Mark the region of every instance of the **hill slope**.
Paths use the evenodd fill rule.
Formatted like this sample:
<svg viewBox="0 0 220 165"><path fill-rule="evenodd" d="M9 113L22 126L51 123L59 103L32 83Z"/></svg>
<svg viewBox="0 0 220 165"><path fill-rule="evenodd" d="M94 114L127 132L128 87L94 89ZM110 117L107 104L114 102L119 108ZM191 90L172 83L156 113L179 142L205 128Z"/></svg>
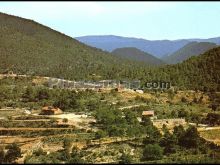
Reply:
<svg viewBox="0 0 220 165"><path fill-rule="evenodd" d="M181 63L180 63L173 65L168 65L164 67L156 68L149 71L145 76L145 81L150 81L154 80L167 81L172 83L170 84L187 89L198 89L202 90L206 88L207 89L217 90L220 91L220 47L216 47L198 56L193 56L186 60Z"/></svg>
<svg viewBox="0 0 220 165"><path fill-rule="evenodd" d="M143 51L151 54L158 58L160 58L171 54L178 50L187 44L193 41L204 42L210 42L218 44L220 44L220 37L207 39L190 39L170 40L150 40L135 38L123 37L111 35L105 35L101 36L88 36L76 37L77 40L91 46L99 48L103 50L111 52L112 51L117 48L130 47L134 47Z"/></svg>
<svg viewBox="0 0 220 165"><path fill-rule="evenodd" d="M217 46L216 44L207 42L192 42L186 45L182 48L181 48L177 51L170 55L162 59L165 61L165 62L171 64L175 64L183 61L187 59L192 56L198 56L200 54L204 53L204 52Z"/></svg>
<svg viewBox="0 0 220 165"><path fill-rule="evenodd" d="M124 37L109 35L105 36L90 36L76 37L76 39L88 45L96 47L109 52L113 51L114 49L126 47L134 47L141 50L145 52L147 52L159 58L163 56L174 52L189 42L189 41L182 40L184 41L178 41L174 42L166 40L160 40L152 41L143 39L133 38Z"/></svg>
<svg viewBox="0 0 220 165"><path fill-rule="evenodd" d="M215 48L206 52L200 56L190 58L182 63L173 65L161 66L158 68L148 67L137 62L134 62L116 57L109 53L101 51L100 49L90 47L77 41L70 37L30 20L4 14L0 14L0 72L3 72L8 69L20 74L32 74L42 76L62 77L66 79L71 79L82 80L95 78L90 75L100 75L102 79L131 79L129 80L139 79L143 83L156 80L169 81L174 85L189 89L202 89L206 87L210 89L218 89L220 92L220 47Z"/></svg>
<svg viewBox="0 0 220 165"><path fill-rule="evenodd" d="M73 79L80 79L82 80L88 78L93 74L99 75L103 78L108 78L117 77L128 68L133 65L137 65L127 60L123 60L99 49L88 46L74 39L31 20L0 13L0 59L1 63L0 68L0 72L4 72L7 69L22 74L28 74L41 75Z"/></svg>
<svg viewBox="0 0 220 165"><path fill-rule="evenodd" d="M112 54L117 56L123 58L129 59L133 61L138 61L143 62L150 65L160 65L165 63L161 60L153 56L152 55L142 51L136 48L131 47L127 47L125 48L118 48L113 51L112 50Z"/></svg>

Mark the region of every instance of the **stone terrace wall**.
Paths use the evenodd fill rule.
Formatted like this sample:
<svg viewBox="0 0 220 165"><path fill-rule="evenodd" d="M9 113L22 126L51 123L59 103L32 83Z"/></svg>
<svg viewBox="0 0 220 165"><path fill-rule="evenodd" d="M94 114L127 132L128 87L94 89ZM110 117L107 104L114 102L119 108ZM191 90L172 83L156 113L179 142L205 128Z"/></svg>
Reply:
<svg viewBox="0 0 220 165"><path fill-rule="evenodd" d="M185 119L183 118L176 118L174 119L159 119L153 120L153 125L157 127L158 128L162 128L163 126L163 124L167 126L168 128L173 127L179 125L185 125L186 123Z"/></svg>

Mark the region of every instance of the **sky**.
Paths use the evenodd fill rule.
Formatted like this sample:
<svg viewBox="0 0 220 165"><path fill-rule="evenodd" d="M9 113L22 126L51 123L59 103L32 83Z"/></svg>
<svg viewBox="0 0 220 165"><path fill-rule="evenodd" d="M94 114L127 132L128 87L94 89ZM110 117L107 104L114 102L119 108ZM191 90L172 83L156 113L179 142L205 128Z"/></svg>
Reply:
<svg viewBox="0 0 220 165"><path fill-rule="evenodd" d="M161 1L155 2L151 1L145 2L142 1L138 2L115 2L111 1L107 2L90 1L83 2L77 1L79 2L39 2L0 2L0 12L18 16L25 18L31 19L72 37L91 35L115 35L119 36L141 38L151 40L160 40L167 39L171 40L193 38L204 38L220 37L220 2L201 2L170 2L172 1L165 2Z"/></svg>

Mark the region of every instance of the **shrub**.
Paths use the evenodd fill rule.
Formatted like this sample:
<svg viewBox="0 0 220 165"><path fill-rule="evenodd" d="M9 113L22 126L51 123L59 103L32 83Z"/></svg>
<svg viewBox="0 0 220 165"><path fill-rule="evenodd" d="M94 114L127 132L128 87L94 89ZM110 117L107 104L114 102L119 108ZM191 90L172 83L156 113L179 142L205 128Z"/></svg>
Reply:
<svg viewBox="0 0 220 165"><path fill-rule="evenodd" d="M40 148L36 149L33 153L34 154L37 156L44 155L46 155L46 151L45 153L42 148Z"/></svg>
<svg viewBox="0 0 220 165"><path fill-rule="evenodd" d="M18 145L14 143L9 145L8 145L5 147L7 150L6 154L5 152L4 162L9 163L10 163L14 162L17 158L21 157L21 149L17 146Z"/></svg>
<svg viewBox="0 0 220 165"><path fill-rule="evenodd" d="M132 162L132 158L129 154L125 154L123 151L121 158L120 156L120 160L119 163L122 164L131 164Z"/></svg>
<svg viewBox="0 0 220 165"><path fill-rule="evenodd" d="M145 146L143 153L143 159L146 160L157 160L162 159L163 155L163 149L157 144L149 144Z"/></svg>
<svg viewBox="0 0 220 165"><path fill-rule="evenodd" d="M95 135L95 139L99 139L104 137L107 136L107 132L102 130L100 130L96 132Z"/></svg>
<svg viewBox="0 0 220 165"><path fill-rule="evenodd" d="M66 118L65 118L61 121L64 123L68 123L68 119Z"/></svg>
<svg viewBox="0 0 220 165"><path fill-rule="evenodd" d="M184 97L182 97L181 100L184 104L185 103L187 102L187 99Z"/></svg>

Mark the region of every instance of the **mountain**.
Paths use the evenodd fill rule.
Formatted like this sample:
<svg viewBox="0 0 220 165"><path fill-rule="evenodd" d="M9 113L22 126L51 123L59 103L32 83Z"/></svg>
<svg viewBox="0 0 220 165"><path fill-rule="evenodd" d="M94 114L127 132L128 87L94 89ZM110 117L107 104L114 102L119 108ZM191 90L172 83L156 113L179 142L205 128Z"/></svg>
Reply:
<svg viewBox="0 0 220 165"><path fill-rule="evenodd" d="M156 82L160 81L167 82L171 82L171 85L177 86L178 88L183 89L191 89L195 90L197 89L202 90L206 89L220 91L220 47L216 47L216 48L211 49L202 54L198 56L193 56L186 60L181 63L176 64L172 65L167 65L162 67L150 69L145 75L141 75L145 77L143 81L146 82Z"/></svg>
<svg viewBox="0 0 220 165"><path fill-rule="evenodd" d="M96 47L109 52L113 51L114 49L126 47L134 47L141 50L145 52L147 52L159 58L163 56L174 52L189 42L184 40L174 42L166 40L151 41L149 40L134 38L120 37L118 36L109 35L105 36L92 36L76 37L77 40L91 46Z"/></svg>
<svg viewBox="0 0 220 165"><path fill-rule="evenodd" d="M203 42L192 42L188 44L181 48L177 51L170 55L163 58L163 60L167 63L171 64L175 64L183 61L187 59L192 56L198 56L200 54L204 53L204 52L217 46L215 43Z"/></svg>
<svg viewBox="0 0 220 165"><path fill-rule="evenodd" d="M81 80L91 78L91 75L101 76L101 78L116 78L121 75L125 75L127 70L133 70L130 67L137 65L137 66L141 65L133 62L116 57L109 53L93 47L88 46L66 35L31 20L26 19L1 13L0 14L0 59L1 63L0 68L0 72L4 72L6 70L12 70L17 73L22 74L26 74L41 75L72 79L79 79Z"/></svg>
<svg viewBox="0 0 220 165"><path fill-rule="evenodd" d="M100 35L96 36L88 36L76 37L75 39L79 40L79 41L91 46L110 52L117 48L130 47L134 47L141 50L145 52L147 52L157 57L157 58L161 58L165 56L167 56L175 52L187 44L193 41L204 42L212 42L218 44L220 44L220 37L208 39L190 39L170 40L148 40L136 38L123 37L111 35Z"/></svg>
<svg viewBox="0 0 220 165"><path fill-rule="evenodd" d="M38 23L34 21L0 13L0 73L11 70L19 74L26 74L42 76L58 77L73 80L110 79L125 80L135 80L139 79L141 81L142 85L148 82L163 81L171 82L172 85L185 89L212 89L220 91L220 47L214 48L199 56L194 56L178 64L154 67L150 67L142 63L120 58L112 54L93 47L88 46L72 38Z"/></svg>
<svg viewBox="0 0 220 165"><path fill-rule="evenodd" d="M217 43L215 44L220 45L220 37L214 37L216 38L202 39L187 39L190 41L202 42L206 42Z"/></svg>
<svg viewBox="0 0 220 165"><path fill-rule="evenodd" d="M160 65L165 63L161 60L153 56L152 55L142 51L136 48L132 47L127 47L125 48L118 48L112 51L112 54L122 58L124 58L134 61L138 61L143 62L150 65Z"/></svg>

